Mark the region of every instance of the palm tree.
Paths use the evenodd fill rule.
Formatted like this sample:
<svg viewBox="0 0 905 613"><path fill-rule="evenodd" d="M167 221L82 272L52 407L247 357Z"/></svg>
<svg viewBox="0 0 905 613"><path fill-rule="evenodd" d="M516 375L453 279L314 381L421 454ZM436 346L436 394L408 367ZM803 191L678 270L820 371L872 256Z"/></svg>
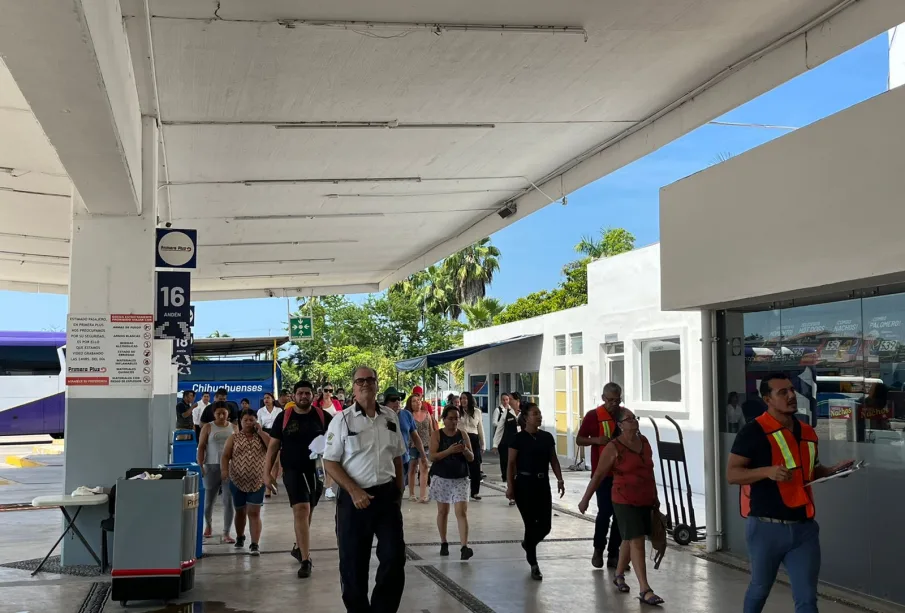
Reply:
<svg viewBox="0 0 905 613"><path fill-rule="evenodd" d="M221 331L216 330L215 331L210 334L209 334L208 338L231 338L230 334L224 333L219 332Z"/></svg>
<svg viewBox="0 0 905 613"><path fill-rule="evenodd" d="M461 305L462 310L467 319L467 325L469 330L474 330L493 326L494 318L504 310L504 306L500 300L493 298L482 298L475 301L473 305L465 304Z"/></svg>
<svg viewBox="0 0 905 613"><path fill-rule="evenodd" d="M451 318L457 319L462 311L462 305L470 305L486 295L486 287L492 283L494 273L500 270L499 261L500 253L499 249L492 245L489 238L485 238L448 257L442 264L442 269L452 282L454 290L454 299L450 305L448 313Z"/></svg>
<svg viewBox="0 0 905 613"><path fill-rule="evenodd" d="M623 228L602 228L600 232L600 239L595 239L589 235L582 236L581 240L575 247L575 251L593 259L597 259L614 256L634 249L635 236Z"/></svg>

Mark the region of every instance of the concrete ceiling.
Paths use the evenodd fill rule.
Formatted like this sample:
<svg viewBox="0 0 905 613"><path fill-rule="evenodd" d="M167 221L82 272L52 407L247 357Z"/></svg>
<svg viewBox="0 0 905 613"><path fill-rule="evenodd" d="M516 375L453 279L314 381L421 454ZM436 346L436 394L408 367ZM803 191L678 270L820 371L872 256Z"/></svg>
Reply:
<svg viewBox="0 0 905 613"><path fill-rule="evenodd" d="M376 291L499 229L857 43L899 18L886 0L868 0L855 4L833 0L568 0L463 0L314 1L150 0L150 18L140 0L122 0L121 8L142 115L159 115L162 128L160 222L199 230L199 266L193 277L193 295L202 299ZM0 259L0 288L66 292L71 189L65 168L46 136L8 70L0 60ZM845 15L870 2L882 15ZM821 37L810 51L804 38L822 24ZM503 220L496 212L515 201L519 212ZM835 18L838 32L825 32L825 18ZM776 68L766 65L780 51Z"/></svg>

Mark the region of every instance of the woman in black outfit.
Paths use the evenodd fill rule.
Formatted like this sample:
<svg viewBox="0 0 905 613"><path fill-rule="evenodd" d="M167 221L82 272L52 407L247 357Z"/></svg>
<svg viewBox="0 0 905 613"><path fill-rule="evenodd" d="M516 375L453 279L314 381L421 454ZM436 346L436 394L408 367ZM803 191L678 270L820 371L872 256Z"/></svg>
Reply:
<svg viewBox="0 0 905 613"><path fill-rule="evenodd" d="M542 416L540 409L535 403L528 403L521 413L524 418L524 429L515 436L509 448L509 458L507 480L507 498L515 501L525 526L525 534L522 546L526 553L526 558L531 568L531 578L542 581L543 577L538 565L536 554L537 545L550 533L552 517L552 498L549 480L549 470L551 466L557 480L557 488L561 499L565 492L563 477L557 455L554 437L548 432L541 430Z"/></svg>
<svg viewBox="0 0 905 613"><path fill-rule="evenodd" d="M479 494L482 478L482 451L485 445L483 423L483 412L476 404L474 397L470 392L462 392L459 398L460 414L459 427L469 438L474 458L469 461L470 493L471 499L477 501L482 500Z"/></svg>

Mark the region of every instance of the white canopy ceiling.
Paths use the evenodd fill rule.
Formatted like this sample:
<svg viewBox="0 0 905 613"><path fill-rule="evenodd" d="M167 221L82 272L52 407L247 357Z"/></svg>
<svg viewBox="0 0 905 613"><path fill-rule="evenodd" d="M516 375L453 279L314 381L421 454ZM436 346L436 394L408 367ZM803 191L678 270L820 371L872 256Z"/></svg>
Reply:
<svg viewBox="0 0 905 613"><path fill-rule="evenodd" d="M408 1L317 0L301 3L288 0L149 0L150 17L141 0L123 0L121 8L142 115L159 115L162 127L160 222L199 230L199 266L193 277L193 296L206 299L379 290L635 159L758 94L905 19L892 1L788 0L588 0ZM69 162L77 157L49 141L28 104L40 102L23 96L4 64L0 64L0 288L65 292L68 278L70 172L90 211L92 204ZM20 61L7 61L18 81L27 77ZM514 201L518 212L504 219L497 212Z"/></svg>

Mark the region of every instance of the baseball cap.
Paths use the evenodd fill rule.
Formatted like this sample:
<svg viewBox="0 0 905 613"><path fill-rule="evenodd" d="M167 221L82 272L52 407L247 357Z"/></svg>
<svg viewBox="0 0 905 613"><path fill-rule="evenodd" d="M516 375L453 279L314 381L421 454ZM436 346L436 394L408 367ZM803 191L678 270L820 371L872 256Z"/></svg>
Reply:
<svg viewBox="0 0 905 613"><path fill-rule="evenodd" d="M412 390L412 395L424 396L424 391L422 387L420 386L415 386Z"/></svg>
<svg viewBox="0 0 905 613"><path fill-rule="evenodd" d="M402 400L405 398L405 393L398 391L395 387L391 387L387 388L383 393L384 400L392 397L396 397Z"/></svg>

